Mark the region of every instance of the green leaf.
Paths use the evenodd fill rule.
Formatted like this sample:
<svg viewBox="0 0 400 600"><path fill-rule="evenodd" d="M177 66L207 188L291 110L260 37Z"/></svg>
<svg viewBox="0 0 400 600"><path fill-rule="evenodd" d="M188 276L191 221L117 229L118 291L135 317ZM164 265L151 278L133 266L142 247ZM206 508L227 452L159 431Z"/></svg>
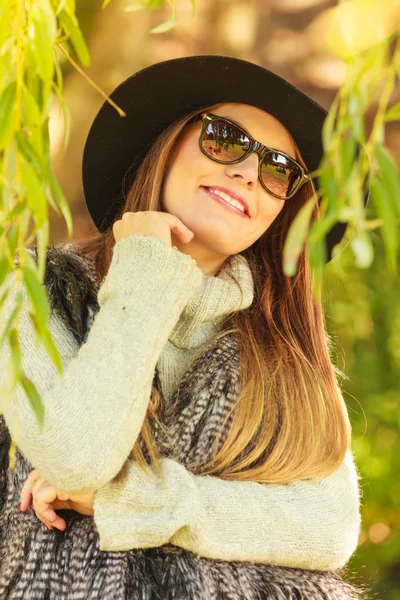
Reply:
<svg viewBox="0 0 400 600"><path fill-rule="evenodd" d="M37 265L35 257L32 249L29 248L25 246L21 248L21 254L23 258L21 262L25 265L24 266L28 267L33 270L37 270Z"/></svg>
<svg viewBox="0 0 400 600"><path fill-rule="evenodd" d="M102 5L101 8L102 9L103 9L109 4L111 0L104 0Z"/></svg>
<svg viewBox="0 0 400 600"><path fill-rule="evenodd" d="M322 190L322 195L326 196L328 203L328 207L337 207L338 203L338 185L337 181L334 166L331 164L333 159L329 156L324 156L321 162L320 167L319 183Z"/></svg>
<svg viewBox="0 0 400 600"><path fill-rule="evenodd" d="M41 397L32 381L23 373L20 378L20 382L30 403L32 409L40 425L41 431L43 431L44 417L44 406Z"/></svg>
<svg viewBox="0 0 400 600"><path fill-rule="evenodd" d="M60 0L60 1L55 11L56 16L58 15L60 11L69 6L67 0ZM75 10L75 8L73 8L72 11L73 13Z"/></svg>
<svg viewBox="0 0 400 600"><path fill-rule="evenodd" d="M22 358L20 345L19 342L19 338L16 328L12 328L9 334L9 338L12 361L14 378L14 381L19 381L21 377L21 369L22 365L21 358Z"/></svg>
<svg viewBox="0 0 400 600"><path fill-rule="evenodd" d="M196 4L196 0L191 0L192 8L192 21L193 21L196 15L196 11L197 9Z"/></svg>
<svg viewBox="0 0 400 600"><path fill-rule="evenodd" d="M6 221L11 222L13 222L17 216L25 211L27 207L27 202L26 198L23 198L22 200L17 203L11 211L7 213L6 217Z"/></svg>
<svg viewBox="0 0 400 600"><path fill-rule="evenodd" d="M386 182L375 175L371 177L371 196L376 207L378 216L382 219L382 235L384 240L386 257L389 267L393 273L397 273L398 234L398 227L396 215L391 204L390 195L385 185Z"/></svg>
<svg viewBox="0 0 400 600"><path fill-rule="evenodd" d="M7 257L5 257L0 260L0 287L1 287L6 277L10 271L11 266L9 261Z"/></svg>
<svg viewBox="0 0 400 600"><path fill-rule="evenodd" d="M337 124L338 120L336 118L337 111L339 106L340 96L339 92L338 92L331 105L328 113L325 118L322 129L322 139L324 151L328 152L331 148L333 135L334 135L334 129Z"/></svg>
<svg viewBox="0 0 400 600"><path fill-rule="evenodd" d="M63 115L64 123L64 138L63 151L65 152L67 148L69 142L70 136L71 124L70 111L67 103L62 95L62 87L60 88L54 84L54 90L58 96Z"/></svg>
<svg viewBox="0 0 400 600"><path fill-rule="evenodd" d="M43 331L47 329L49 316L49 306L47 296L42 283L38 279L36 272L27 266L23 266L23 271L24 281L26 285L27 292L36 316L38 320L37 325L41 337L43 332Z"/></svg>
<svg viewBox="0 0 400 600"><path fill-rule="evenodd" d="M42 184L33 167L25 160L20 163L22 179L25 187L28 204L34 215L37 221L41 224L48 219L48 210L46 197L42 189Z"/></svg>
<svg viewBox="0 0 400 600"><path fill-rule="evenodd" d="M341 171L342 179L346 180L351 172L355 157L356 156L357 146L356 140L352 137L350 129L346 131L344 135L340 137L339 148L340 148L339 152L341 164Z"/></svg>
<svg viewBox="0 0 400 600"><path fill-rule="evenodd" d="M283 250L283 269L286 276L293 276L296 272L298 260L304 244L309 228L309 224L311 216L316 200L315 195L312 195L300 209L296 215L288 231Z"/></svg>
<svg viewBox="0 0 400 600"><path fill-rule="evenodd" d="M15 116L16 94L16 81L11 81L3 91L0 98L0 148L1 148L8 144L9 139L15 126Z"/></svg>
<svg viewBox="0 0 400 600"><path fill-rule="evenodd" d="M15 256L16 248L17 248L18 240L19 229L17 224L13 224L15 225L12 225L7 234L7 240L11 256Z"/></svg>
<svg viewBox="0 0 400 600"><path fill-rule="evenodd" d="M0 4L0 49L2 48L3 44L10 34L9 26L11 19L12 9L16 10L15 9L13 0L2 0Z"/></svg>
<svg viewBox="0 0 400 600"><path fill-rule="evenodd" d="M30 312L29 315L33 326L36 332L57 369L60 374L64 373L60 354L58 349L56 345L55 345L47 328L44 328L38 318L38 316Z"/></svg>
<svg viewBox="0 0 400 600"><path fill-rule="evenodd" d="M32 166L34 170L42 176L42 172L44 166L42 158L37 154L36 150L33 146L28 138L23 131L17 131L15 137L18 148L28 163Z"/></svg>
<svg viewBox="0 0 400 600"><path fill-rule="evenodd" d="M178 21L175 19L171 19L167 21L166 21L158 26L150 30L150 33L162 33L168 31L177 25L178 25Z"/></svg>
<svg viewBox="0 0 400 600"><path fill-rule="evenodd" d="M133 12L140 11L146 8L146 6L142 3L136 3L128 6L124 9L126 13L127 12Z"/></svg>
<svg viewBox="0 0 400 600"><path fill-rule="evenodd" d="M43 81L52 82L54 71L53 50L57 37L57 24L55 15L51 6L48 0L36 0L32 5L32 21L33 29L30 38L37 64L42 77Z"/></svg>
<svg viewBox="0 0 400 600"><path fill-rule="evenodd" d="M150 10L156 10L161 8L164 4L165 0L145 0L146 8Z"/></svg>
<svg viewBox="0 0 400 600"><path fill-rule="evenodd" d="M5 288L0 297L0 311L2 307L7 298L10 291L10 289L9 288Z"/></svg>
<svg viewBox="0 0 400 600"><path fill-rule="evenodd" d="M400 101L389 108L384 117L384 122L395 121L400 120Z"/></svg>
<svg viewBox="0 0 400 600"><path fill-rule="evenodd" d="M35 152L42 162L44 157L43 149L42 130L43 125L41 112L35 99L26 86L24 85L22 97L22 122L24 125L24 129L23 129L25 137L29 137L30 145L35 148Z"/></svg>
<svg viewBox="0 0 400 600"><path fill-rule="evenodd" d="M75 15L70 13L65 10L62 10L59 15L59 21L65 32L69 35L71 43L79 59L84 66L90 66L90 57L88 48L84 39Z"/></svg>
<svg viewBox="0 0 400 600"><path fill-rule="evenodd" d="M60 207L62 213L66 222L68 231L68 236L72 237L73 227L72 217L68 203L52 171L50 171L48 175L50 188L56 199Z"/></svg>
<svg viewBox="0 0 400 600"><path fill-rule="evenodd" d="M400 217L400 175L388 150L385 149L380 146L375 146L374 152L384 180L389 193L393 211Z"/></svg>
<svg viewBox="0 0 400 600"><path fill-rule="evenodd" d="M47 249L49 238L49 222L47 221L42 224L42 225L37 231L37 242L38 264L38 269L39 275L43 281L46 267L47 253Z"/></svg>
<svg viewBox="0 0 400 600"><path fill-rule="evenodd" d="M350 245L353 251L356 260L355 265L360 268L367 269L371 265L373 258L373 249L371 241L366 231L359 229L356 234L350 241Z"/></svg>
<svg viewBox="0 0 400 600"><path fill-rule="evenodd" d="M72 15L75 14L76 10L76 4L75 0L66 0L66 11L70 14Z"/></svg>
<svg viewBox="0 0 400 600"><path fill-rule="evenodd" d="M0 348L6 339L9 339L11 329L15 321L15 320L21 309L23 301L23 295L22 291L17 291L13 298L14 302L13 309L8 319L0 338Z"/></svg>

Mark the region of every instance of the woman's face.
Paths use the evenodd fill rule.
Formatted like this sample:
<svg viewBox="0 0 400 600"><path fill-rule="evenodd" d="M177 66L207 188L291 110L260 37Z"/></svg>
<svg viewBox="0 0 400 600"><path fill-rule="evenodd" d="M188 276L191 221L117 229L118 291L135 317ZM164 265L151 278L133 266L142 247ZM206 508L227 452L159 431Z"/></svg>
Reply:
<svg viewBox="0 0 400 600"><path fill-rule="evenodd" d="M277 198L267 192L262 186L258 178L258 155L254 152L241 162L229 165L217 163L204 155L199 149L198 140L202 125L200 120L185 129L175 148L168 173L165 179L161 201L162 210L178 217L195 235L189 243L184 243L172 233L172 244L181 251L192 256L206 275L215 275L229 256L240 252L252 245L268 228L283 208L285 201ZM295 149L287 131L283 124L269 113L247 104L231 103L223 103L208 111L238 122L257 140L266 145L283 151L295 158ZM206 189L219 186L240 195L246 202L249 208L250 218L234 211L212 197Z"/></svg>

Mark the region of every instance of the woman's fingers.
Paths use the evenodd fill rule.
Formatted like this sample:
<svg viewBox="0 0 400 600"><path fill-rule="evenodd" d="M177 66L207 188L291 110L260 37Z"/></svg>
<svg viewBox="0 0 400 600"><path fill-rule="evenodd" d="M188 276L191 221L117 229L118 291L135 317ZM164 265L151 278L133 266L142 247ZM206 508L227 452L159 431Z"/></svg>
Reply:
<svg viewBox="0 0 400 600"><path fill-rule="evenodd" d="M42 478L40 480L36 481L33 487L32 494L33 492L33 505L37 517L50 527L53 526L63 531L66 527L66 523L55 511L51 506L58 498L58 489Z"/></svg>
<svg viewBox="0 0 400 600"><path fill-rule="evenodd" d="M26 510L29 506L30 502L32 498L32 489L36 481L42 477L38 471L34 468L28 476L22 488L20 496L20 510L22 511Z"/></svg>

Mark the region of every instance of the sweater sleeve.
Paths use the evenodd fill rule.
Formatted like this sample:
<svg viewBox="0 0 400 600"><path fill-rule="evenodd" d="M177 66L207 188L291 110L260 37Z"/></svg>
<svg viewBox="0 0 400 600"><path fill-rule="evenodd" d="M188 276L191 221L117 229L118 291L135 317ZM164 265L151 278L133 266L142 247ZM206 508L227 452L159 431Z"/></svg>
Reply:
<svg viewBox="0 0 400 600"><path fill-rule="evenodd" d="M203 273L193 258L166 244L157 237L135 234L121 239L114 245L111 263L97 296L100 309L95 318L86 341L79 347L61 316L53 311L49 323L49 330L61 354L64 372L60 375L42 345L38 346L28 312L28 298L24 288L24 303L19 318L19 329L23 370L36 386L44 404L44 426L42 432L21 384L13 394L4 395L8 405L3 410L5 421L20 450L42 476L55 486L69 491L82 492L100 488L117 474L125 462L140 432L148 406L155 369L160 354L183 309L202 280ZM4 343L0 349L0 388L7 389L7 368L10 358L9 343ZM0 317L5 324L13 308L16 289L15 280Z"/></svg>
<svg viewBox="0 0 400 600"><path fill-rule="evenodd" d="M100 549L104 551L117 551L160 546L169 542L204 557L229 561L245 561L316 570L332 570L343 566L357 548L361 522L359 507L360 502L358 482L359 476L349 449L340 467L321 481L295 481L285 484L261 484L256 482L223 480L213 476L194 475L181 464L168 458L161 459L162 477L154 481L142 471L132 459L128 459L125 479L111 481L96 492L94 498L94 518L100 539Z"/></svg>

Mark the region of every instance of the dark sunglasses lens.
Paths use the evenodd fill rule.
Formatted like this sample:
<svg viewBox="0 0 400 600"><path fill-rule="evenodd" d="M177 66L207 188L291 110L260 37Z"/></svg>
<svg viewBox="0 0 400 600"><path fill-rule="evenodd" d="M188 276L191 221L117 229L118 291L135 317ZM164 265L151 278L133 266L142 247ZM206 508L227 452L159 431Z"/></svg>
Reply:
<svg viewBox="0 0 400 600"><path fill-rule="evenodd" d="M228 162L232 162L242 157L248 149L250 144L249 138L245 135L236 127L218 119L213 119L207 126L203 134L201 142L202 148L210 157L220 161Z"/></svg>
<svg viewBox="0 0 400 600"><path fill-rule="evenodd" d="M268 190L283 198L288 197L297 186L302 176L300 170L286 157L278 152L269 152L264 158L261 170L263 181Z"/></svg>

